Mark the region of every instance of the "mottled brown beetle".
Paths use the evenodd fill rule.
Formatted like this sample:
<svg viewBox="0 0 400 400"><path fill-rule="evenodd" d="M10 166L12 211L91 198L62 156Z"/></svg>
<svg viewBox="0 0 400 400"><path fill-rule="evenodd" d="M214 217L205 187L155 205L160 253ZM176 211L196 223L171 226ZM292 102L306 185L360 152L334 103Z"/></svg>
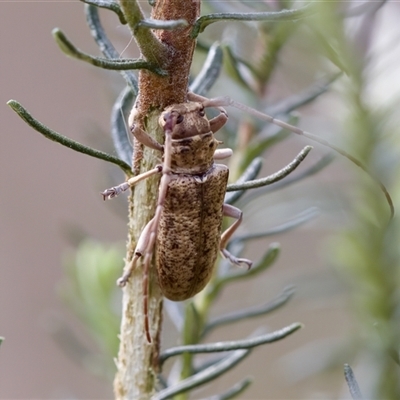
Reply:
<svg viewBox="0 0 400 400"><path fill-rule="evenodd" d="M155 216L150 220L141 233L131 262L121 278L116 282L121 286L125 286L139 258L144 257L144 273L143 282L145 325L147 340L151 342L148 318L148 290L149 268L155 245L158 282L164 296L172 301L181 301L191 298L202 290L208 283L212 275L218 251L233 264L251 266L251 260L234 257L225 247L242 220L242 212L238 208L223 203L229 172L225 165L216 164L214 160L223 159L233 155L230 149L216 149L221 142L214 138L214 133L221 129L228 119L224 106L232 106L331 148L347 158L365 171L363 164L343 150L310 133L234 101L227 97L208 99L189 93L189 102L171 105L164 110L159 119L159 124L163 127L165 135L165 144L161 145L135 124L134 117L129 121L133 135L140 143L163 153L163 164L154 168L102 193L104 199L113 197L151 176L162 173ZM235 222L221 235L222 220L224 216L235 218ZM218 115L209 121L205 114L205 107L213 107L220 111ZM394 210L391 198L385 187L380 181L376 180L385 195L393 215Z"/></svg>
<svg viewBox="0 0 400 400"><path fill-rule="evenodd" d="M233 152L229 149L217 150L219 143L213 135L227 122L227 112L221 107L217 107L219 114L209 121L205 113L205 108L202 102L191 101L186 103L170 105L161 115L159 121L165 132L165 142L163 147L145 132L133 124L131 129L134 136L138 141L149 147L164 153L163 165L130 179L126 182L103 192L104 198L112 198L142 180L156 174L162 173L155 215L142 231L129 267L117 282L121 287L126 284L139 258L144 256L144 300L146 335L151 342L148 325L147 304L149 268L155 244L156 248L158 282L164 296L172 301L182 301L192 297L202 290L210 280L219 250L232 264L251 266L250 260L235 257L225 248L230 238L242 221L242 212L237 208L224 203L224 199L229 171L225 165L217 164L213 160L228 158ZM235 222L221 235L222 216L236 218Z"/></svg>

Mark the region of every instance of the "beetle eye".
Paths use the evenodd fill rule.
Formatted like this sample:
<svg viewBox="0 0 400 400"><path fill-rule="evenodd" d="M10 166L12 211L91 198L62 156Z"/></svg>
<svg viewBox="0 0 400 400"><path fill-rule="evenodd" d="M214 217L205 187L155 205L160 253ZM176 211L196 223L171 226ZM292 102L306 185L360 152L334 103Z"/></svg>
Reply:
<svg viewBox="0 0 400 400"><path fill-rule="evenodd" d="M199 115L202 117L204 117L205 113L204 106L203 108L199 110Z"/></svg>
<svg viewBox="0 0 400 400"><path fill-rule="evenodd" d="M182 115L179 115L177 118L176 123L179 124L180 124L183 120L184 119Z"/></svg>

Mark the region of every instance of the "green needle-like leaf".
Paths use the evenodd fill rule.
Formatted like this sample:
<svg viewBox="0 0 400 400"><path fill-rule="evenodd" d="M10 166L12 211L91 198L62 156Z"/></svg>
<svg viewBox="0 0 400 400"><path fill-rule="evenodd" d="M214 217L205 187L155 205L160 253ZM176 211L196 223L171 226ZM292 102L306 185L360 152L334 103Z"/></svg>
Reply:
<svg viewBox="0 0 400 400"><path fill-rule="evenodd" d="M122 10L117 2L112 0L79 0L89 5L92 5L97 7L104 8L110 10L114 12L118 15L119 19L122 24L126 24L127 23L124 15Z"/></svg>
<svg viewBox="0 0 400 400"><path fill-rule="evenodd" d="M307 6L294 10L283 10L275 12L240 13L220 13L210 14L199 17L193 27L191 35L195 39L199 34L203 32L206 27L211 24L220 21L294 21L307 16L311 14L311 9Z"/></svg>
<svg viewBox="0 0 400 400"><path fill-rule="evenodd" d="M74 58L84 61L93 65L104 69L113 70L147 69L159 75L165 76L167 73L159 67L144 60L136 59L109 59L91 56L81 51L72 44L62 31L57 28L55 28L52 33L61 50L67 55Z"/></svg>
<svg viewBox="0 0 400 400"><path fill-rule="evenodd" d="M139 28L155 29L162 30L175 30L175 29L188 26L188 22L187 21L183 19L173 20L163 20L147 19L143 19L145 20L140 21L137 26Z"/></svg>
<svg viewBox="0 0 400 400"><path fill-rule="evenodd" d="M105 161L113 163L119 166L128 176L132 175L131 167L122 160L104 152L91 148L73 140L57 132L52 130L34 118L21 104L14 100L9 100L7 103L27 124L47 138L73 150Z"/></svg>

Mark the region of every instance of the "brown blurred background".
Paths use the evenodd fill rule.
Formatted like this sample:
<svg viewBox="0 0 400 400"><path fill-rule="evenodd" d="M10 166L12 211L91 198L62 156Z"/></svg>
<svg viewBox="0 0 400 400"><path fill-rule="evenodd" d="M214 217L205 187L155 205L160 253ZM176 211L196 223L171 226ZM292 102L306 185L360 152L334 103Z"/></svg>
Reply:
<svg viewBox="0 0 400 400"><path fill-rule="evenodd" d="M0 3L0 27L1 215L0 335L6 338L0 349L0 399L112 399L112 387L110 382L92 376L65 354L51 337L51 322L55 317L64 319L85 341L89 340L77 320L58 298L56 287L63 275L62 256L71 247L66 232L76 228L99 240L125 243L126 221L113 213L112 207L104 204L99 193L107 181L104 177L111 169L102 162L71 151L42 137L26 125L5 103L10 99L17 99L38 119L59 132L78 141L103 149L109 149L111 141L106 134L109 128L109 111L116 94L114 86L119 77L65 57L52 39L51 30L59 26L78 47L92 54L98 54L85 23L82 4L76 1L14 1ZM311 193L301 200L304 207L318 206L322 210L319 218L292 232L275 238L282 246L282 255L276 265L260 279L239 284L229 293L225 293L214 313L220 313L266 301L276 295L288 284L296 284L297 295L286 307L268 317L220 330L212 335L213 339L237 339L249 334L259 325L272 330L300 320L306 328L282 342L258 348L236 369L214 384L210 393L222 391L244 376L252 375L255 383L243 398L276 399L330 399L347 396L341 369L343 363L351 361L347 348L353 337L352 327L345 288L330 265L325 239L346 219L346 213L333 200L342 196L338 191L351 179L349 163L338 161L318 176L308 179L302 193ZM276 208L265 211L262 225L258 213L249 213L245 229L272 227L284 221L274 218L279 203L291 200L296 192L284 191L267 198L261 208L274 204ZM330 96L324 96L318 104L304 111L314 115L308 122L315 132L331 123L335 102ZM305 143L294 140L267 160L265 170L270 173L282 167L291 160ZM121 33L124 29L113 14L102 13L106 25L115 36L120 51L128 44L129 38ZM171 324L167 322L165 343L174 344L176 335ZM307 163L314 162L326 152L318 147ZM257 242L259 247L265 247L269 240ZM252 258L259 256L255 248ZM390 9L384 12L389 18Z"/></svg>

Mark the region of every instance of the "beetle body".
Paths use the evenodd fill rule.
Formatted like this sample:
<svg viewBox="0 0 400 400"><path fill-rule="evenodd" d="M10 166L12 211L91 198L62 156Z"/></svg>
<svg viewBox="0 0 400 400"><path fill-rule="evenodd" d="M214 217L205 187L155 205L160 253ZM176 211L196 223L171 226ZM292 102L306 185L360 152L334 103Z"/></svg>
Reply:
<svg viewBox="0 0 400 400"><path fill-rule="evenodd" d="M223 211L223 203L228 177L228 167L214 163L208 171L202 175L191 175L181 174L169 184L163 212L160 219L157 238L157 263L158 281L164 296L171 300L178 301L185 300L192 297L204 288L211 277L219 249Z"/></svg>
<svg viewBox="0 0 400 400"><path fill-rule="evenodd" d="M185 300L193 296L203 289L211 277L219 249L223 210L223 203L229 172L226 166L214 163L214 154L219 143L215 138L208 120L200 103L173 104L163 112L160 118L160 124L166 126L168 119L173 119L171 127L171 173L157 232L157 263L158 281L164 296L171 300L178 301Z"/></svg>
<svg viewBox="0 0 400 400"><path fill-rule="evenodd" d="M147 339L151 341L148 319L148 277L151 260L155 247L158 280L162 293L170 300L181 301L192 297L202 290L211 279L218 251L233 264L251 266L251 260L236 258L225 249L226 244L241 222L242 214L240 210L223 202L229 173L227 166L215 164L214 160L229 157L233 152L229 149L216 150L219 144L214 135L227 121L226 111L221 107L216 107L221 113L210 120L206 117L202 100L168 106L161 115L158 121L165 131L165 142L163 146L135 124L135 113L130 120L131 130L137 141L163 153L163 164L102 193L104 198L111 198L123 191L154 174L162 173L155 215L144 228L138 240L133 257L118 282L121 287L126 284L138 260L143 257L144 271L143 285L145 324ZM233 217L237 220L220 236L223 216Z"/></svg>

